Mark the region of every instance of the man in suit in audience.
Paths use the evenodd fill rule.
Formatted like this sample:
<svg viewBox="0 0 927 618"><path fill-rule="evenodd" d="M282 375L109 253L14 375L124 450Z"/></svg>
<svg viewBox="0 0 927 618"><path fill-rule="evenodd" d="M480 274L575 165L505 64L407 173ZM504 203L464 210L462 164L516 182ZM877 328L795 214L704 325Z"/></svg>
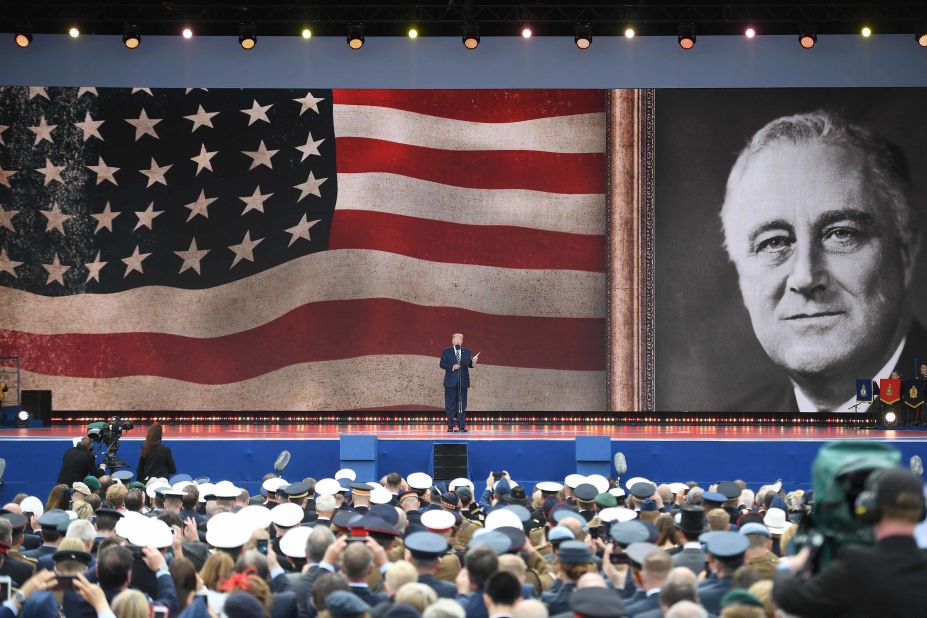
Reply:
<svg viewBox="0 0 927 618"><path fill-rule="evenodd" d="M915 357L927 351L927 331L913 319L910 298L916 258L921 239L911 198L911 181L903 152L891 143L833 114L820 111L775 119L759 130L739 156L729 176L721 215L727 252L736 269L740 290L757 338L771 360L782 369L787 379L777 388L763 387L743 392L742 405L731 409L773 411L850 411L855 402L854 379L886 377L892 369L911 370Z"/></svg>
<svg viewBox="0 0 927 618"><path fill-rule="evenodd" d="M677 540L682 543L682 549L672 557L673 565L677 567L687 567L697 575L706 569L706 555L697 539L705 530L705 516L703 507L685 504L680 507L680 521L677 525Z"/></svg>

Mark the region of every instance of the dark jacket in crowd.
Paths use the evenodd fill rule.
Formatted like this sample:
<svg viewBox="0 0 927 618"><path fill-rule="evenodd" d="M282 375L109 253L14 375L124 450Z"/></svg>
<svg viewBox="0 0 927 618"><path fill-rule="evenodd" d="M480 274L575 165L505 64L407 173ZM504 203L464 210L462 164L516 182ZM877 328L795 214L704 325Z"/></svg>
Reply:
<svg viewBox="0 0 927 618"><path fill-rule="evenodd" d="M64 454L60 471L57 480L57 484L65 484L70 487L74 482L82 481L87 475L98 477L102 476L103 472L95 462L95 457L92 452L80 446L76 446L67 450Z"/></svg>
<svg viewBox="0 0 927 618"><path fill-rule="evenodd" d="M176 474L176 466L172 456L171 449L163 444L158 444L149 452L147 456L141 456L136 469L136 475L139 480L143 480L153 477L161 477L166 478Z"/></svg>
<svg viewBox="0 0 927 618"><path fill-rule="evenodd" d="M0 556L0 576L8 576L12 579L13 586L19 588L34 574L32 565L24 561L18 560L8 555L4 554Z"/></svg>
<svg viewBox="0 0 927 618"><path fill-rule="evenodd" d="M912 536L892 536L881 540L873 547L845 547L835 560L808 580L802 580L782 571L776 574L773 594L776 605L784 611L797 616L832 617L864 617L895 618L923 616L927 610L927 553L918 548Z"/></svg>

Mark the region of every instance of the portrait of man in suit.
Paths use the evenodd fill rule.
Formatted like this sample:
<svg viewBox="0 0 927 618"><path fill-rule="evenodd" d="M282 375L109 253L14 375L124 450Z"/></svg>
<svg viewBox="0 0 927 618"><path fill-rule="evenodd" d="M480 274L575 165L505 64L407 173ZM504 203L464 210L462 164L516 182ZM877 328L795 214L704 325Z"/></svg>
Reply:
<svg viewBox="0 0 927 618"><path fill-rule="evenodd" d="M725 249L736 270L738 286L755 335L769 359L788 376L790 387L751 395L751 406L774 410L822 411L849 410L854 400L854 378L882 378L898 367L910 372L916 356L927 348L927 334L914 318L909 300L916 257L921 241L911 197L911 182L904 152L871 131L826 110L780 117L760 128L739 155L729 174L721 214Z"/></svg>

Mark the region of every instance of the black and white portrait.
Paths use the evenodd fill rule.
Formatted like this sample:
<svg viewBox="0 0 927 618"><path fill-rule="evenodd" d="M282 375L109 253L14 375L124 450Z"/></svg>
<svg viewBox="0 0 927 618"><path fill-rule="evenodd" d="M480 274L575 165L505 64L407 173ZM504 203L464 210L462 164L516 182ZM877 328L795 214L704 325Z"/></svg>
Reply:
<svg viewBox="0 0 927 618"><path fill-rule="evenodd" d="M751 411L851 411L855 402L855 378L886 379L893 370L908 378L915 378L917 358L927 356L927 341L922 242L924 185L927 91L920 89L848 90L765 90L658 91L656 102L656 398L658 410Z"/></svg>

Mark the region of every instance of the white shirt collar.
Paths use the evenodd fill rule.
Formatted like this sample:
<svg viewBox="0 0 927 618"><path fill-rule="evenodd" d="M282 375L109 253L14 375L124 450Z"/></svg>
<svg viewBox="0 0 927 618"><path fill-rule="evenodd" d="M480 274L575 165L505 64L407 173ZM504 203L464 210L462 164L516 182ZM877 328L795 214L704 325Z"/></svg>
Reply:
<svg viewBox="0 0 927 618"><path fill-rule="evenodd" d="M701 550L701 543L697 541L693 542L686 542L683 547L683 549L688 549L690 548L697 549Z"/></svg>
<svg viewBox="0 0 927 618"><path fill-rule="evenodd" d="M799 411L805 413L811 413L823 411L818 409L816 405L804 394L798 386L793 383L793 388L795 397ZM882 376L888 376L895 367L900 357L906 341L906 337L902 339L894 353L873 379L874 382ZM855 395L833 410L833 412L857 412L861 413L868 411L868 404L862 404L854 408L856 401Z"/></svg>

